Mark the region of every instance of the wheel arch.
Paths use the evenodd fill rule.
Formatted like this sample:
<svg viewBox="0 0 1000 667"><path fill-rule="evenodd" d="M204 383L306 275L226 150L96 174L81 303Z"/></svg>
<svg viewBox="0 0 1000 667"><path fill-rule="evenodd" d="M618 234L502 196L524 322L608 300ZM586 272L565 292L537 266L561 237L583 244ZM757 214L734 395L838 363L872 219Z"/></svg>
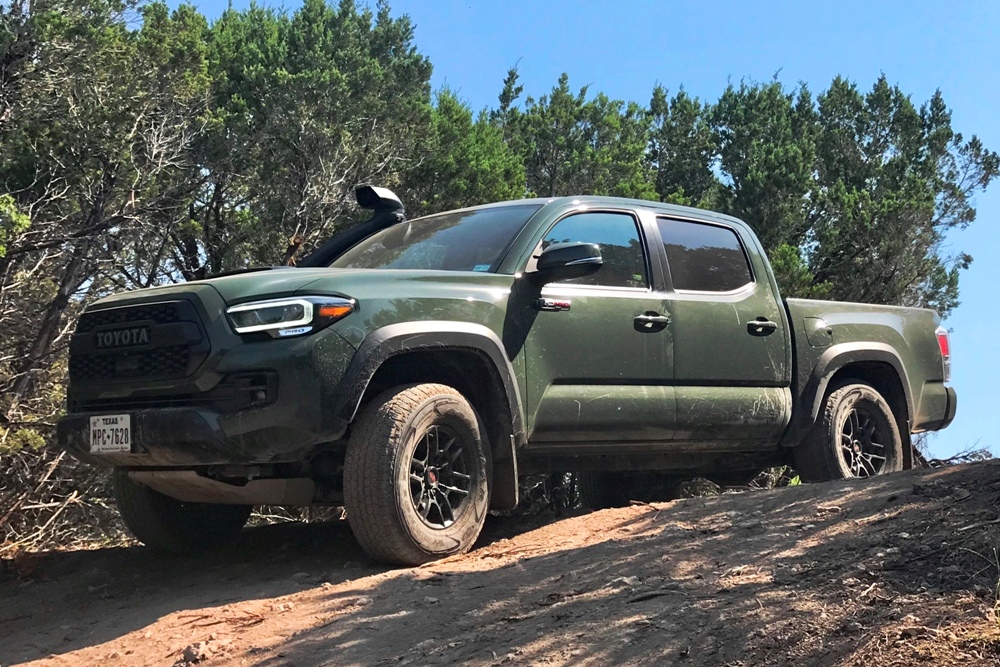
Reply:
<svg viewBox="0 0 1000 667"><path fill-rule="evenodd" d="M491 509L509 509L517 505L517 450L525 441L523 408L515 374L498 336L485 326L453 321L424 321L391 325L376 330L367 336L347 369L342 385L346 389L337 400L334 414L346 423L352 422L363 404L386 389L401 384L435 382L453 387L468 399L485 423L493 460L493 478L491 482Z"/></svg>
<svg viewBox="0 0 1000 667"><path fill-rule="evenodd" d="M911 421L915 411L909 380L905 367L899 355L891 346L880 343L850 343L830 347L818 360L805 386L801 400L803 418L800 422L794 444L798 444L817 422L827 397L838 388L853 381L871 385L888 403L896 419L900 435L903 440L903 469L912 467L912 447L908 447Z"/></svg>

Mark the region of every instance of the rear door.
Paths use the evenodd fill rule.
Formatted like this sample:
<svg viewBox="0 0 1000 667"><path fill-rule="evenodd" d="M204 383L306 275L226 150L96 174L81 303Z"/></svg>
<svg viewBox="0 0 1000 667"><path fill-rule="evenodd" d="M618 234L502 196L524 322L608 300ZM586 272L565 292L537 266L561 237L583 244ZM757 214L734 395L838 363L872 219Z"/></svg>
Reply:
<svg viewBox="0 0 1000 667"><path fill-rule="evenodd" d="M738 227L719 223L656 217L656 226L672 289L670 306L673 352L673 379L676 395L676 430L673 439L684 441L743 441L761 444L777 442L790 416L790 365L787 324L765 261L751 236L742 237Z"/></svg>

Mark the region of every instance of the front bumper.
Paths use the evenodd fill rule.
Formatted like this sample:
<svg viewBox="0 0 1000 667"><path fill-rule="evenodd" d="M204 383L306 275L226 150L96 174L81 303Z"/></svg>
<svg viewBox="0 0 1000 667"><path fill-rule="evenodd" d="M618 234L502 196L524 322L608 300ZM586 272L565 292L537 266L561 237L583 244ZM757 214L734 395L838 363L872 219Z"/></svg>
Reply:
<svg viewBox="0 0 1000 667"><path fill-rule="evenodd" d="M330 327L313 335L287 339L245 340L233 334L223 320L208 313L220 312L222 305L211 304L201 315L212 350L197 370L182 378L142 378L71 383L69 389L69 414L59 421L57 430L59 446L83 461L105 465L138 468L288 462L302 460L317 444L342 439L348 424L334 414L345 373L357 349ZM255 373L277 378L267 402L253 407L224 408L205 400L229 379ZM125 414L131 415L132 440L130 453L90 453L90 420L91 416Z"/></svg>
<svg viewBox="0 0 1000 667"><path fill-rule="evenodd" d="M90 418L94 413L71 414L60 420L57 427L59 446L79 459L94 464L128 467L182 467L210 465L269 463L300 460L316 443L338 439L346 429L345 423L321 425L323 420L316 410L310 419L300 405L287 404L230 415L194 408L164 408L126 411L131 416L132 440L130 453L90 453Z"/></svg>
<svg viewBox="0 0 1000 667"><path fill-rule="evenodd" d="M237 462L255 458L250 450L227 438L219 423L219 414L188 408L169 408L130 411L132 432L132 452L94 455L90 453L90 414L71 414L59 421L57 431L59 446L79 459L91 463L117 466L136 467L143 466L166 467Z"/></svg>

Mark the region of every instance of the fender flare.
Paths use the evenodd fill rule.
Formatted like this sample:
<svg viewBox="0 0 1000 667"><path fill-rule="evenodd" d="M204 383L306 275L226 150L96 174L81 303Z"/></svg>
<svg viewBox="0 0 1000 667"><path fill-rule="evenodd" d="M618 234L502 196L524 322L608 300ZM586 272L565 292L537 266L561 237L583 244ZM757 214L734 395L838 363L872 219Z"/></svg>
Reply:
<svg viewBox="0 0 1000 667"><path fill-rule="evenodd" d="M389 325L373 331L364 340L349 364L342 381L343 391L339 394L334 407L334 416L345 424L352 422L371 381L380 367L390 358L411 352L451 350L473 351L485 356L494 368L502 382L511 420L511 437L508 442L491 442L494 464L494 490L491 505L492 509L509 509L517 506L517 450L526 443L524 410L515 373L501 341L493 331L483 325L452 321L419 321Z"/></svg>
<svg viewBox="0 0 1000 667"><path fill-rule="evenodd" d="M887 364L895 371L902 388L906 414L897 416L904 422L909 422L915 413L915 409L909 379L904 364L895 349L884 343L862 342L837 344L826 350L819 358L803 387L800 400L801 416L790 438L785 438L786 443L793 446L798 445L815 424L823 407L823 403L831 380L838 371L851 364L863 362L875 362Z"/></svg>

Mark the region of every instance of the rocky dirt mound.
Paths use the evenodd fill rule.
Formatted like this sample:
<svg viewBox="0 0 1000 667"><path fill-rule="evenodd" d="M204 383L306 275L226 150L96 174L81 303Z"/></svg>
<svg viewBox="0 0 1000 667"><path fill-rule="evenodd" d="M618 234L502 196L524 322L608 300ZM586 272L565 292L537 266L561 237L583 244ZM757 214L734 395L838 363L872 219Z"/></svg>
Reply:
<svg viewBox="0 0 1000 667"><path fill-rule="evenodd" d="M627 665L1000 665L1000 626L993 610L1000 567L1000 462L898 474L865 483L837 483L694 499L547 519L493 520L473 553L414 569L387 569L367 563L343 522L320 525L285 525L250 530L234 548L194 558L168 558L137 548L45 554L8 563L0 591L0 664L241 665L279 666L472 664Z"/></svg>

